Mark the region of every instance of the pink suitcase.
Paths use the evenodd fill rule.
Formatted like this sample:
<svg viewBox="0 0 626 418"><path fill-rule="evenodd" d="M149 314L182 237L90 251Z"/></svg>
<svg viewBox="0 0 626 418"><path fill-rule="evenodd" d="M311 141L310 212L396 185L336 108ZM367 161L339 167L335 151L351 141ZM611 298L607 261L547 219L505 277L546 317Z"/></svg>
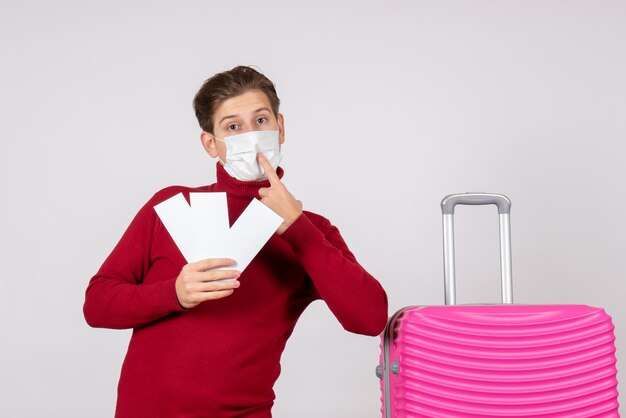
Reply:
<svg viewBox="0 0 626 418"><path fill-rule="evenodd" d="M452 418L507 417L571 418L619 417L613 322L603 309L582 305L517 305L512 303L511 254L510 245L510 200L502 195L479 193L448 195L442 202L444 241L445 306L412 306L401 309L391 317L381 338L381 361L376 371L381 383L382 417L387 418L448 417ZM503 304L495 305L455 305L454 232L454 207L459 204L496 204L499 214Z"/></svg>

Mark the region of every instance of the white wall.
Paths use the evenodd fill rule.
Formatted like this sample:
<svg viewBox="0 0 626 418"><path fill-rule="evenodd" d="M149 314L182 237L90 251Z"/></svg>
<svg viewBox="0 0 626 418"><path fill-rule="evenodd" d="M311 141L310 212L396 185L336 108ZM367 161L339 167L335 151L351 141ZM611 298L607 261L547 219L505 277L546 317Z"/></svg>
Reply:
<svg viewBox="0 0 626 418"><path fill-rule="evenodd" d="M336 224L361 263L384 284L390 298L390 313L408 304L442 304L440 199L448 193L480 190L505 193L512 199L513 253L516 301L524 303L583 303L603 307L615 318L619 368L626 368L625 256L626 102L626 2L603 0L571 1L340 1L294 2L162 1L88 2L75 0L15 2L0 2L0 112L2 216L0 279L0 415L4 417L112 417L117 380L130 332L88 328L82 316L83 290L141 205L158 189L173 184L196 186L214 182L214 164L200 147L199 130L190 104L205 78L239 64L255 64L276 83L285 114L287 139L284 149L285 183L309 210L320 212ZM283 372L276 386L275 417L379 417L379 389L373 370L378 361L378 339L345 333L321 301L307 309L283 355ZM460 302L488 302L498 298L497 225L495 211L460 207L457 218Z"/></svg>

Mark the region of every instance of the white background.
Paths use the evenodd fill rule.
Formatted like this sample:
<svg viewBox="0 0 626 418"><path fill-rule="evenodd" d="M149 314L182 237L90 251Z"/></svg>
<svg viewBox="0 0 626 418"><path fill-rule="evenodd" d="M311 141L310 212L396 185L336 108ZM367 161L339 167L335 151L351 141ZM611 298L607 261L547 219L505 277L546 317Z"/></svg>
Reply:
<svg viewBox="0 0 626 418"><path fill-rule="evenodd" d="M615 320L619 369L626 367L625 257L626 96L626 1L571 1L318 1L314 2L242 1L1 1L0 6L0 112L2 216L0 279L0 417L112 417L117 381L130 332L88 328L81 313L85 288L142 204L159 189L174 184L197 186L215 182L215 165L200 146L198 125L190 103L205 78L239 64L256 65L276 83L286 123L284 153L285 184L307 209L323 214L338 226L358 261L384 285L390 298L390 314L406 305L443 303L440 201L448 193L471 191L501 192L511 197L515 301L522 303L581 303L604 307ZM306 310L284 352L274 411L275 417L379 417L379 387L373 370L378 362L378 339L344 332L322 301ZM457 211L459 302L493 302L499 298L496 209L462 207Z"/></svg>

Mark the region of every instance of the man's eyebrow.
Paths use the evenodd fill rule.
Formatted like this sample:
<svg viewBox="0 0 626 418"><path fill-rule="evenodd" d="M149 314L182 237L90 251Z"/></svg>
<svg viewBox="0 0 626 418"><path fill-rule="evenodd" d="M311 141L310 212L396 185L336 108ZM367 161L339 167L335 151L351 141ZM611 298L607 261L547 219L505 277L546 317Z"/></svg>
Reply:
<svg viewBox="0 0 626 418"><path fill-rule="evenodd" d="M220 120L219 124L221 125L224 121L228 119L237 117L239 115L227 115ZM264 111L271 112L271 110L270 109L266 107L262 107L255 110L254 113L258 113Z"/></svg>
<svg viewBox="0 0 626 418"><path fill-rule="evenodd" d="M224 117L220 120L219 124L221 125L226 119L234 118L238 115L229 115Z"/></svg>

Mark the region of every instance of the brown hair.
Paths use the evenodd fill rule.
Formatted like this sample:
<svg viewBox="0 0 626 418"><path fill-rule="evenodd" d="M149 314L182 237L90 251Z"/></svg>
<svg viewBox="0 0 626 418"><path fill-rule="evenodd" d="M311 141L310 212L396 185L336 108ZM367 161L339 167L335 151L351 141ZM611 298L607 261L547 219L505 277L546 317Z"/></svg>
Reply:
<svg viewBox="0 0 626 418"><path fill-rule="evenodd" d="M213 133L214 125L214 112L218 105L225 100L242 94L250 90L260 90L265 93L269 100L274 115L277 116L280 102L273 83L264 75L252 68L247 66L238 66L230 70L219 73L206 80L195 96L193 101L193 105L200 127L205 131L209 133Z"/></svg>

